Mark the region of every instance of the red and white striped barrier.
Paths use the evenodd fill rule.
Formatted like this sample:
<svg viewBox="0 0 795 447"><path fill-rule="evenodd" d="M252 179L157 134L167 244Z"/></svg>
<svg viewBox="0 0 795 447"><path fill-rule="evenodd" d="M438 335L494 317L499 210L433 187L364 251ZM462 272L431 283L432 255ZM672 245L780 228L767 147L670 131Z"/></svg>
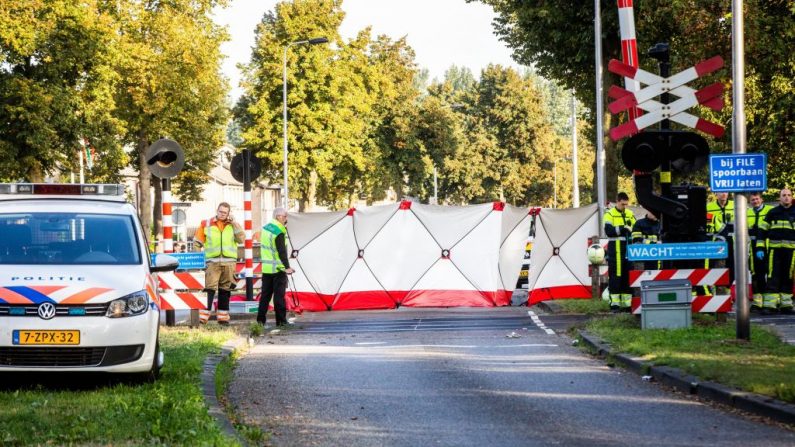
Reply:
<svg viewBox="0 0 795 447"><path fill-rule="evenodd" d="M205 273L203 272L166 272L158 274L159 288L163 290L200 290L204 289Z"/></svg>
<svg viewBox="0 0 795 447"><path fill-rule="evenodd" d="M692 312L709 313L725 313L731 311L733 301L730 295L716 295L712 296L696 296L691 303ZM631 305L633 315L634 314L640 314L642 309L641 300L639 297L633 297Z"/></svg>
<svg viewBox="0 0 795 447"><path fill-rule="evenodd" d="M161 291L160 293L162 310L179 310L202 309L206 309L205 296L202 294L187 292Z"/></svg>
<svg viewBox="0 0 795 447"><path fill-rule="evenodd" d="M634 271L630 271L630 287L640 288L642 281L655 280L688 279L693 286L729 286L729 273L727 268L714 268L712 269L677 269ZM722 313L731 311L733 301L731 295L716 295L712 296L697 296L693 298L691 305L693 312L712 313ZM633 297L631 306L633 314L640 314L642 305L640 297Z"/></svg>
<svg viewBox="0 0 795 447"><path fill-rule="evenodd" d="M688 279L693 286L706 286L710 285L729 286L729 275L728 268L713 268L711 269L676 269L654 270L636 271L632 270L629 272L630 280L630 287L636 288L640 288L642 281L657 280L684 279Z"/></svg>
<svg viewBox="0 0 795 447"><path fill-rule="evenodd" d="M262 263L258 262L253 262L252 265L252 273L255 274L261 274L262 272ZM245 273L246 265L245 263L240 263L240 262L236 264L236 273L238 274Z"/></svg>
<svg viewBox="0 0 795 447"><path fill-rule="evenodd" d="M639 67L634 17L633 0L617 0L618 14L620 31L622 55L623 62L632 67ZM630 77L624 77L625 85L630 93L640 90L640 83ZM629 109L629 116L630 120L634 120L642 114L638 108L633 107Z"/></svg>
<svg viewBox="0 0 795 447"><path fill-rule="evenodd" d="M182 309L206 309L205 303L206 295L204 291L205 271L195 271L193 272L166 272L158 274L158 286L163 303L162 310ZM253 290L259 290L262 286L262 276L253 276ZM236 281L235 289L245 291L246 282L245 278L241 278ZM237 263L236 272L245 272L245 263ZM261 274L261 263L257 263L251 268L255 272Z"/></svg>

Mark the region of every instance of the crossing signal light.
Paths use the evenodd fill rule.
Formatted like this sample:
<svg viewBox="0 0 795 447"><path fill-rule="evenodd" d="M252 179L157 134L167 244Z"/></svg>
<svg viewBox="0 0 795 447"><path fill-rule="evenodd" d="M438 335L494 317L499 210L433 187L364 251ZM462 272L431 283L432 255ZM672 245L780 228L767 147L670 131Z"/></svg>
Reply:
<svg viewBox="0 0 795 447"><path fill-rule="evenodd" d="M626 141L623 146L621 155L622 161L629 170L646 172L650 172L660 167L663 162L670 159L672 172L681 173L690 173L703 168L707 165L709 153L709 147L705 139L697 133L682 131L658 130L656 131L645 131L635 135Z"/></svg>

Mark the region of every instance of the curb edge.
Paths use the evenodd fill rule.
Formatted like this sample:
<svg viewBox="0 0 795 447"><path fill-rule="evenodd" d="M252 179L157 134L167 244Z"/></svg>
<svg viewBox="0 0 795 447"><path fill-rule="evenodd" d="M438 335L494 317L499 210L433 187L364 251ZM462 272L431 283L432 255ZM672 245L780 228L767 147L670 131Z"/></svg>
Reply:
<svg viewBox="0 0 795 447"><path fill-rule="evenodd" d="M224 407L218 400L216 391L215 378L217 366L223 361L230 357L234 352L247 345L248 340L242 337L237 337L222 345L220 353L208 356L203 363L203 369L201 375L201 385L203 397L209 413L218 424L222 432L231 438L237 440L239 444L245 447L249 444L241 437L228 417Z"/></svg>
<svg viewBox="0 0 795 447"><path fill-rule="evenodd" d="M696 377L685 373L679 369L666 366L656 366L650 363L643 362L641 358L635 357L622 353L615 354L611 350L610 345L596 336L580 329L579 334L585 344L600 357L610 357L627 369L641 376L645 371L660 383L676 389L686 394L692 394L711 401L722 404L760 416L766 417L783 423L795 425L795 405L791 404L763 395L743 391L713 382L702 382Z"/></svg>

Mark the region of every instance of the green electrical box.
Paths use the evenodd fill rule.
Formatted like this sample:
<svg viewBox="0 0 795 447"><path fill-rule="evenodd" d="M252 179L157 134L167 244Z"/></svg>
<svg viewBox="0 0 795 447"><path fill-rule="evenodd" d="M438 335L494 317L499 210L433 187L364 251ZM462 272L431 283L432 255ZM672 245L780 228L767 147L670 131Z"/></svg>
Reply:
<svg viewBox="0 0 795 447"><path fill-rule="evenodd" d="M641 315L642 329L659 329L690 328L692 324L691 297L692 285L688 279L677 279L673 280L641 281Z"/></svg>

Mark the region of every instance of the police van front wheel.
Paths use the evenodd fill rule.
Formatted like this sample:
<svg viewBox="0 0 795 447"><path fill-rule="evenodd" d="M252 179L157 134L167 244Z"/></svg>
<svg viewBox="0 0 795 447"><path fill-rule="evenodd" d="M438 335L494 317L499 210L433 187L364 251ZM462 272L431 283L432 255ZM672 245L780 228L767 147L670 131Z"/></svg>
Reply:
<svg viewBox="0 0 795 447"><path fill-rule="evenodd" d="M151 369L148 371L136 374L131 378L133 382L144 383L154 383L160 376L160 372L164 363L164 356L159 347L159 338L156 342Z"/></svg>

